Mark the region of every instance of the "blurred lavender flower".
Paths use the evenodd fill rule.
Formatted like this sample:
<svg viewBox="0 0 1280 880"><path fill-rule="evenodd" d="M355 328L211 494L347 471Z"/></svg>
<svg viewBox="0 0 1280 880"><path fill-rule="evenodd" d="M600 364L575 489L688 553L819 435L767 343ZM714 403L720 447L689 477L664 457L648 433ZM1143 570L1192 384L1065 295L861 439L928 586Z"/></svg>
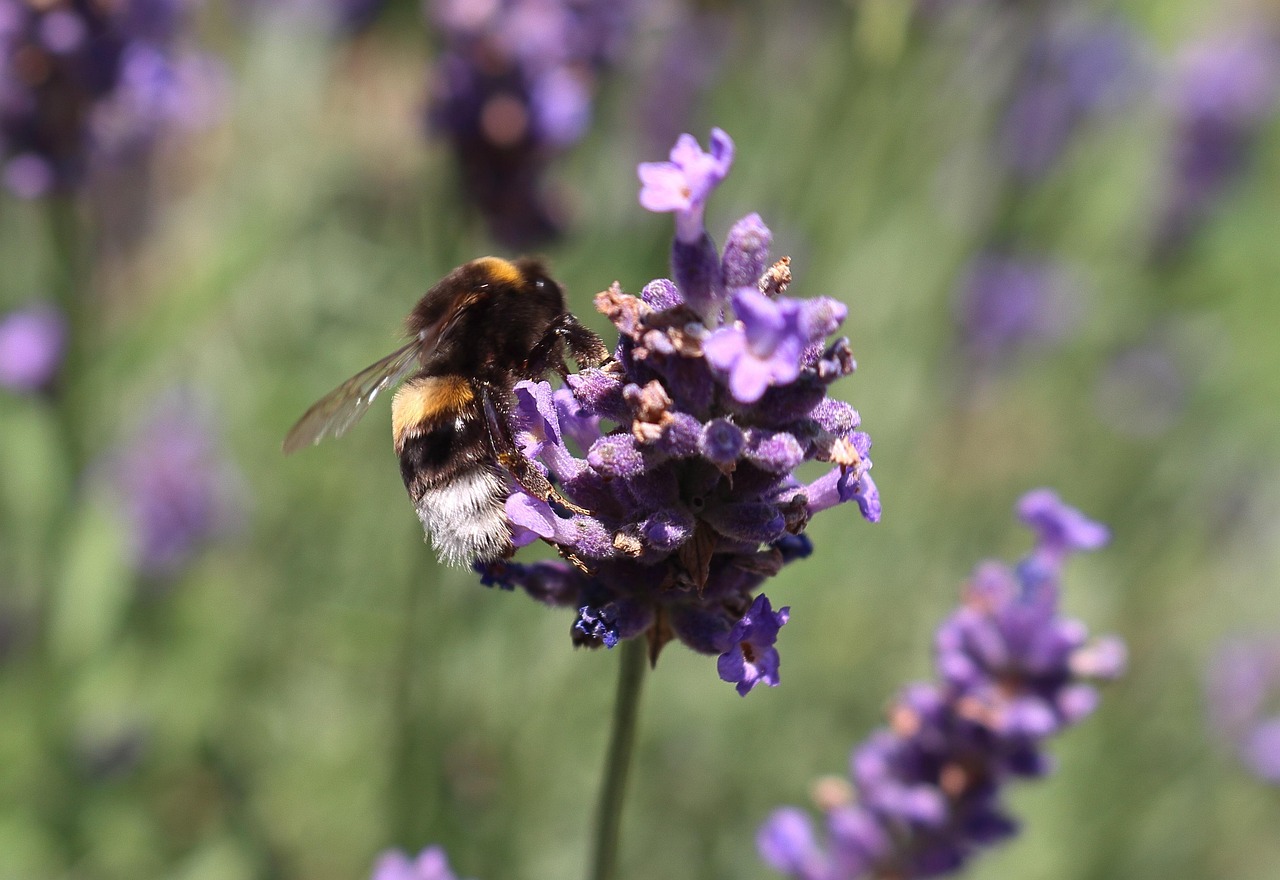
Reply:
<svg viewBox="0 0 1280 880"><path fill-rule="evenodd" d="M1016 176L1028 181L1041 178L1052 168L1082 123L1092 116L1117 109L1134 93L1140 71L1134 33L1126 24L1118 20L1070 21L1041 35L1033 45L1003 122L1002 140L1006 163Z"/></svg>
<svg viewBox="0 0 1280 880"><path fill-rule="evenodd" d="M989 251L980 254L973 260L957 292L955 311L966 350L978 367L989 368L998 366L1022 349L1047 347L1063 339L1076 324L1078 307L1075 289L1068 273L1061 267L1043 258Z"/></svg>
<svg viewBox="0 0 1280 880"><path fill-rule="evenodd" d="M449 866L447 857L442 847L432 846L423 850L415 857L411 858L400 850L390 850L381 855L375 865L371 880L459 880Z"/></svg>
<svg viewBox="0 0 1280 880"><path fill-rule="evenodd" d="M621 333L613 363L569 377L567 390L553 391L545 381L517 385L516 436L527 456L550 474L566 496L591 514L573 514L517 490L506 503L517 545L541 539L555 546L570 562L496 563L481 568L484 584L520 588L542 601L579 610L572 632L576 644L599 646L645 635L652 659L671 637L700 652L719 655L718 672L744 695L758 683L778 684L777 637L790 609L775 610L758 588L787 562L807 556L812 547L802 534L812 514L851 501L870 522L880 519L879 495L870 475L869 440L853 407L827 396L828 385L855 370L847 339L825 342L846 316L846 306L827 298L797 300L783 295L791 279L788 259L769 264L770 231L754 213L733 225L721 256L701 225L702 204L729 169L733 142L717 130L707 154L690 135L682 136L669 167L656 176L651 165L641 165L642 204L678 213L673 269L677 280L655 279L636 298L616 284L596 296L596 304ZM827 462L828 472L805 485L794 474L805 461ZM654 187L675 196L651 199ZM696 234L686 226L696 212ZM566 440L586 454L575 456Z"/></svg>
<svg viewBox="0 0 1280 880"><path fill-rule="evenodd" d="M1173 99L1176 120L1165 203L1157 225L1155 256L1165 258L1177 250L1204 221L1216 201L1246 166L1250 147L1263 124L1274 113L1280 93L1280 43L1263 29L1254 32L1218 37L1188 46L1180 58Z"/></svg>
<svg viewBox="0 0 1280 880"><path fill-rule="evenodd" d="M1222 643L1210 664L1207 682L1207 692L1210 724L1221 739L1231 747L1249 770L1262 781L1280 784L1280 714L1271 713L1280 697L1280 643L1274 641L1233 639Z"/></svg>
<svg viewBox="0 0 1280 880"><path fill-rule="evenodd" d="M56 377L64 355L67 330L65 318L56 307L43 303L36 303L0 317L0 386L16 392L30 393L47 389Z"/></svg>
<svg viewBox="0 0 1280 880"><path fill-rule="evenodd" d="M724 58L732 36L724 10L680 3L664 7L665 16L649 12L645 24L650 27L659 18L657 28L659 47L655 59L644 66L635 115L641 121L646 149L664 148L686 129L699 100L709 87Z"/></svg>
<svg viewBox="0 0 1280 880"><path fill-rule="evenodd" d="M876 732L853 751L849 767L854 787L842 798L825 798L826 839L819 843L807 814L793 807L776 811L761 828L756 842L762 858L775 869L798 880L931 877L958 870L980 849L1012 836L1017 828L1000 796L1010 779L1043 777L1053 766L1042 750L1043 741L1085 718L1097 705L1097 693L1085 680L1115 678L1125 665L1125 645L1113 636L1090 641L1083 623L1059 615L1061 569L1069 553L1101 547L1108 531L1061 502L1055 493L1043 489L1027 494L1019 504L1019 516L1037 535L1036 547L1016 567L993 561L979 565L965 589L962 604L938 629L935 640L937 681L905 687L889 711L889 727Z"/></svg>
<svg viewBox="0 0 1280 880"><path fill-rule="evenodd" d="M40 3L0 0L0 157L6 187L21 198L34 198L79 187L94 161L117 160L150 146L162 129L204 124L215 106L222 71L209 58L180 51L178 44L188 5L184 0L129 0L115 5L83 0L52 0Z"/></svg>
<svg viewBox="0 0 1280 880"><path fill-rule="evenodd" d="M560 209L547 190L545 175L552 158L582 137L590 120L592 99L599 73L619 55L632 13L632 3L601 0L496 0L479 4L470 0L445 0L430 7L446 45L433 73L428 126L449 141L460 167L463 189L480 210L496 239L513 247L542 243L558 234Z"/></svg>
<svg viewBox="0 0 1280 880"><path fill-rule="evenodd" d="M108 460L108 470L131 530L135 564L142 575L160 579L173 576L187 563L205 541L228 530L234 519L239 493L239 475L219 451L211 419L191 394L175 393L158 404L129 442Z"/></svg>

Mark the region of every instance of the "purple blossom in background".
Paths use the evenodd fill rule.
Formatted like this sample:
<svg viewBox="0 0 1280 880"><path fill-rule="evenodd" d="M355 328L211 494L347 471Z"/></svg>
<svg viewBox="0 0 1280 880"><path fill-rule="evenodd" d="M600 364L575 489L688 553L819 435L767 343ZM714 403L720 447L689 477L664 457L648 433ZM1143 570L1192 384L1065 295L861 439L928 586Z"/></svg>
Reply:
<svg viewBox="0 0 1280 880"><path fill-rule="evenodd" d="M1066 337L1076 324L1078 307L1076 291L1069 275L1063 268L1043 258L989 251L978 255L971 264L957 292L955 312L966 351L979 367L997 367L1022 349L1048 347Z"/></svg>
<svg viewBox="0 0 1280 880"><path fill-rule="evenodd" d="M667 9L662 19L664 26L658 29L659 48L654 61L645 67L639 88L639 98L633 116L641 120L647 151L664 148L686 129L700 99L710 86L722 64L732 39L732 28L727 26L726 9L696 7L690 4L678 4Z"/></svg>
<svg viewBox="0 0 1280 880"><path fill-rule="evenodd" d="M13 391L29 393L47 389L56 377L64 355L67 331L65 319L59 310L50 304L37 303L0 317L0 386Z"/></svg>
<svg viewBox="0 0 1280 880"><path fill-rule="evenodd" d="M205 124L217 105L222 70L207 57L183 51L179 44L188 5L180 0L125 0L117 5L75 0L52 0L46 3L0 0L0 163L5 187L22 198L34 198L79 187L94 163L134 155L150 146L164 129Z"/></svg>
<svg viewBox="0 0 1280 880"><path fill-rule="evenodd" d="M391 850L384 853L378 858L370 880L459 880L449 866L446 854L441 846L432 846L423 850L416 856L411 858L400 850Z"/></svg>
<svg viewBox="0 0 1280 880"><path fill-rule="evenodd" d="M1097 705L1097 694L1087 679L1111 679L1121 674L1125 663L1124 643L1112 636L1090 641L1084 624L1059 614L1061 568L1070 552L1100 547L1107 530L1061 502L1052 491L1041 489L1023 496L1018 515L1038 536L1034 550L1016 567L992 561L979 565L966 587L960 607L938 628L935 638L935 682L909 685L888 710L889 724L854 749L849 763L853 787L842 797L823 800L827 830L820 841L807 814L797 808L781 808L761 827L756 841L761 856L773 869L798 880L854 880L858 878L920 878L955 872L981 849L1011 837L1018 830L1002 799L1003 788L1011 779L1044 777L1052 768L1042 742L1085 718Z"/></svg>
<svg viewBox="0 0 1280 880"><path fill-rule="evenodd" d="M1083 122L1096 115L1118 109L1134 91L1140 74L1135 36L1129 27L1116 19L1068 22L1039 36L1031 48L1003 121L1002 138L1005 161L1017 177L1031 181L1047 175Z"/></svg>
<svg viewBox="0 0 1280 880"><path fill-rule="evenodd" d="M597 77L620 55L633 13L632 3L603 0L499 0L481 4L470 0L446 0L431 5L432 16L446 45L433 71L428 127L449 142L458 163L465 195L476 205L497 240L514 248L542 243L556 236L561 225L560 210L547 189L546 173L552 159L583 136L590 120Z"/></svg>
<svg viewBox="0 0 1280 880"><path fill-rule="evenodd" d="M107 460L107 468L130 529L135 564L142 575L160 579L175 576L205 542L229 529L235 517L239 491L239 475L221 453L210 416L190 394L174 394L160 402L134 433L132 439Z"/></svg>
<svg viewBox="0 0 1280 880"><path fill-rule="evenodd" d="M1244 765L1257 777L1266 782L1280 784L1280 640L1256 640L1232 639L1222 644L1210 663L1206 689L1210 724L1221 740L1234 750Z"/></svg>
<svg viewBox="0 0 1280 880"><path fill-rule="evenodd" d="M1158 258L1172 254L1200 227L1221 195L1245 168L1255 136L1275 111L1280 94L1280 43L1261 26L1256 31L1214 38L1187 47L1179 60L1173 95L1175 122L1164 205L1156 226L1155 253Z"/></svg>
<svg viewBox="0 0 1280 880"><path fill-rule="evenodd" d="M637 298L616 284L596 296L596 305L620 331L613 362L569 377L567 391L554 392L547 382L520 382L514 419L521 449L551 476L565 497L590 514L576 513L516 491L506 503L517 546L540 539L556 547L566 562L498 562L480 568L484 584L522 589L541 601L578 610L571 634L577 645L611 646L621 639L647 637L652 660L672 637L701 653L718 655L718 673L745 694L758 684L777 685L779 660L775 643L790 609L775 610L759 588L787 563L807 556L812 548L803 534L811 515L850 501L872 523L880 518L879 495L870 475L870 442L853 407L828 397L827 386L856 367L846 338L827 344L848 311L843 304L826 298L799 300L785 295L791 278L788 258L770 264L768 227L753 213L733 226L721 255L703 229L688 247L673 249L675 278L651 281ZM681 137L680 166L712 187L726 175L733 145L721 131L711 154L703 154L690 136ZM807 484L795 477L796 468L808 461L826 462L826 472ZM653 178L641 172L647 190Z"/></svg>

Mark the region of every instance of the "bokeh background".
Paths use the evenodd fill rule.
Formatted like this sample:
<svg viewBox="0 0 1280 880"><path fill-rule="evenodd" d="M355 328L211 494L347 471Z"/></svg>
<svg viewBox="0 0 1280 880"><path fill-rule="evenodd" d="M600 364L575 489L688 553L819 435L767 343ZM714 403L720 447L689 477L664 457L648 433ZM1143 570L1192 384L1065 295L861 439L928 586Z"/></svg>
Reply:
<svg viewBox="0 0 1280 880"><path fill-rule="evenodd" d="M739 698L707 658L671 645L647 682L623 841L623 877L736 878L774 877L755 855L755 828L775 805L807 802L813 778L844 771L850 747L878 725L899 685L930 674L931 635L980 558L1017 558L1031 542L1010 515L1021 492L1045 484L1115 531L1111 547L1070 564L1065 602L1070 613L1129 642L1130 673L1105 691L1098 714L1053 745L1059 772L1011 795L1024 832L973 865L975 879L1264 880L1280 873L1280 796L1241 761L1207 709L1206 670L1225 639L1280 639L1280 344L1280 125L1276 125L1278 4L1265 2L976 0L611 4L608 36L570 64L579 100L557 136L497 171L449 125L447 56L460 24L512 4L393 5L211 0L187 8L168 45L203 54L202 78L142 148L96 158L67 186L19 163L11 131L0 210L0 316L37 308L64 332L60 366L0 387L0 879L365 878L379 850L443 843L461 877L545 880L581 874L618 657L570 648L570 617L436 564L403 492L382 407L344 439L284 459L279 441L308 403L392 349L405 311L447 269L483 253L544 253L584 322L605 333L590 297L617 279L629 292L666 273L671 219L639 209L635 163L662 159L679 132L723 127L737 142L737 163L707 210L713 236L757 210L794 261L794 295L841 298L860 371L835 389L862 411L885 511L874 527L843 507L813 522L814 556L785 570L769 594L793 613L780 639L783 685ZM506 180L496 204L474 181ZM58 4L0 0L0 7L44 9Z"/></svg>

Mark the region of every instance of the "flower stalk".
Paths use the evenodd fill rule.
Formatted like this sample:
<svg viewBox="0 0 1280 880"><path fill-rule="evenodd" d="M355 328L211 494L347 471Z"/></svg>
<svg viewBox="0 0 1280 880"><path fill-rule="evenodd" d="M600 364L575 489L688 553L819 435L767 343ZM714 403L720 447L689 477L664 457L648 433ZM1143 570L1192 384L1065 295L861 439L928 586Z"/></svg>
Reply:
<svg viewBox="0 0 1280 880"><path fill-rule="evenodd" d="M622 809L635 737L647 652L645 640L630 639L622 642L618 682L610 738L596 813L588 880L612 880L616 871Z"/></svg>

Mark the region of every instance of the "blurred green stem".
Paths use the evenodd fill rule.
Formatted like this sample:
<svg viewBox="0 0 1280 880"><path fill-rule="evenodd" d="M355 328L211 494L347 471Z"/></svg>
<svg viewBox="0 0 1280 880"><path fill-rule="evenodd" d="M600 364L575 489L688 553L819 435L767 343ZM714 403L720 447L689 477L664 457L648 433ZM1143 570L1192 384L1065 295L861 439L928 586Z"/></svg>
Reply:
<svg viewBox="0 0 1280 880"><path fill-rule="evenodd" d="M37 637L47 648L60 571L59 567L64 557L64 543L76 510L78 487L84 465L84 445L76 408L77 382L84 358L84 331L87 325L88 304L86 247L75 200L67 196L49 197L44 206L48 225L49 247L47 262L47 283L66 322L66 336L63 360L50 406L55 419L67 485L45 528L43 563L36 610Z"/></svg>
<svg viewBox="0 0 1280 880"><path fill-rule="evenodd" d="M620 667L610 740L597 810L588 880L611 880L615 876L621 815L634 740L648 646L643 638L634 638L623 641L620 651Z"/></svg>
<svg viewBox="0 0 1280 880"><path fill-rule="evenodd" d="M70 712L66 704L69 670L62 668L53 636L68 542L79 501L79 487L85 463L85 448L81 417L77 410L77 382L84 371L85 334L93 321L88 280L88 245L75 199L69 196L48 197L44 205L48 226L47 284L67 324L63 360L50 405L54 416L67 484L44 526L45 531L35 610L39 687L51 696L41 704L39 722L43 740L57 778L47 789L48 820L69 863L83 857L86 846L81 826L84 795L83 781L77 770L68 719Z"/></svg>
<svg viewBox="0 0 1280 880"><path fill-rule="evenodd" d="M49 283L58 306L66 321L67 333L57 393L54 403L67 466L72 482L78 479L83 465L84 447L76 407L79 390L75 383L83 371L85 356L85 329L90 326L93 304L88 282L88 258L86 237L83 233L76 200L68 195L49 198L46 207L49 227L50 255Z"/></svg>

